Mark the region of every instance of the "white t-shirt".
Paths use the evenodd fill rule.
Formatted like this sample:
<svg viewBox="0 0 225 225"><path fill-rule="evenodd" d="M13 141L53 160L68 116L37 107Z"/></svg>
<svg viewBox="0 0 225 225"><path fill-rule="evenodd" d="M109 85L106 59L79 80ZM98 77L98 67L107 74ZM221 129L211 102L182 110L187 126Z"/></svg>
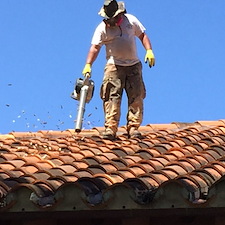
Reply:
<svg viewBox="0 0 225 225"><path fill-rule="evenodd" d="M136 45L136 37L140 36L141 34L145 32L145 28L136 17L130 14L124 14L122 22L120 26L111 27L107 27L103 20L97 27L94 33L91 44L98 45L103 46L101 45L106 45L106 54L107 64L114 64L124 66L130 66L135 64L141 61L138 59Z"/></svg>

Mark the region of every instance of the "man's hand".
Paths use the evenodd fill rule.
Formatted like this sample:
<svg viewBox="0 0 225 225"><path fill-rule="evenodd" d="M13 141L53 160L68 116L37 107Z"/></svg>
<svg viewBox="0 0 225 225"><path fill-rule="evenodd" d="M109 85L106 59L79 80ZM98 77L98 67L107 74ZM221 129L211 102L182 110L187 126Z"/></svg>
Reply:
<svg viewBox="0 0 225 225"><path fill-rule="evenodd" d="M149 65L150 68L155 65L155 59L154 54L152 50L153 49L148 49L145 56L145 63L147 63L148 61Z"/></svg>
<svg viewBox="0 0 225 225"><path fill-rule="evenodd" d="M82 73L84 76L88 76L91 77L91 64L87 63L84 68L82 72Z"/></svg>

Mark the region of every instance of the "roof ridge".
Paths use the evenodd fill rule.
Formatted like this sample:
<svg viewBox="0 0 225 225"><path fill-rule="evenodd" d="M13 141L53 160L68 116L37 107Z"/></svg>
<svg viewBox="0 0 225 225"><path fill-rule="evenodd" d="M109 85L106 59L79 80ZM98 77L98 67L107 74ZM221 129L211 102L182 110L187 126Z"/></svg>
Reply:
<svg viewBox="0 0 225 225"><path fill-rule="evenodd" d="M95 135L98 136L104 131L104 127L94 127L90 129L84 129L79 133L76 132L75 129L57 130L50 130L28 131L24 131L26 132L18 131L14 131L10 132L7 134L0 134L0 139L10 139L17 138L15 139L28 138L34 138L55 137L59 138L61 136L66 137L64 136L69 136L73 135L79 137L86 136L86 137ZM207 126L207 128L212 127L225 127L225 120L221 119L221 120L210 121L206 121L202 120L203 121L189 122L182 122L160 123L156 123L154 124L152 123L140 126L140 131L146 132L160 130L166 130L177 131L193 127L194 128L205 129ZM126 126L122 126L118 127L118 135L122 135L126 133Z"/></svg>

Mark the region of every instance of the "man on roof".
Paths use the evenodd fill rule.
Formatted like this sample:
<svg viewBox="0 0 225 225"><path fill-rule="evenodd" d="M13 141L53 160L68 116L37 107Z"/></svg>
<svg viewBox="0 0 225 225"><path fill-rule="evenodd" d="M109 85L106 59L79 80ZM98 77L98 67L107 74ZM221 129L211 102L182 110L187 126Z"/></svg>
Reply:
<svg viewBox="0 0 225 225"><path fill-rule="evenodd" d="M105 0L104 4L99 13L99 15L103 17L103 20L97 27L92 38L91 46L87 56L86 63L82 72L84 76L87 75L91 76L92 66L98 55L102 46L105 45L106 49L106 58L107 60L104 72L104 76L101 88L100 95L103 101L103 105L105 116L105 131L103 134L103 138L108 139L115 139L117 130L119 123L121 111L121 102L123 90L126 92L128 100L127 125L127 131L130 138L137 138L141 136L141 134L138 130L142 122L143 116L143 99L145 98L146 92L142 76L142 64L137 55L137 49L135 40L137 36L146 50L145 62L148 62L150 68L155 65L155 58L152 50L152 46L149 38L145 32L145 28L136 17L126 12L125 6L124 2L118 2L115 0Z"/></svg>

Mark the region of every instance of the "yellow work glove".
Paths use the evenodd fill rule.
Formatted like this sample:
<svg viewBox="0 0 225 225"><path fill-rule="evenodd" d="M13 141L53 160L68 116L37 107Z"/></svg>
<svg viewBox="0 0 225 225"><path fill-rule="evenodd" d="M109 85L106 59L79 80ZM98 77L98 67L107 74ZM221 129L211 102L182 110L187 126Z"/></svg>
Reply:
<svg viewBox="0 0 225 225"><path fill-rule="evenodd" d="M147 63L148 61L150 68L155 65L155 58L152 50L150 49L146 51L145 59L145 63Z"/></svg>
<svg viewBox="0 0 225 225"><path fill-rule="evenodd" d="M84 68L82 72L83 75L86 76L91 77L91 64L87 63Z"/></svg>

